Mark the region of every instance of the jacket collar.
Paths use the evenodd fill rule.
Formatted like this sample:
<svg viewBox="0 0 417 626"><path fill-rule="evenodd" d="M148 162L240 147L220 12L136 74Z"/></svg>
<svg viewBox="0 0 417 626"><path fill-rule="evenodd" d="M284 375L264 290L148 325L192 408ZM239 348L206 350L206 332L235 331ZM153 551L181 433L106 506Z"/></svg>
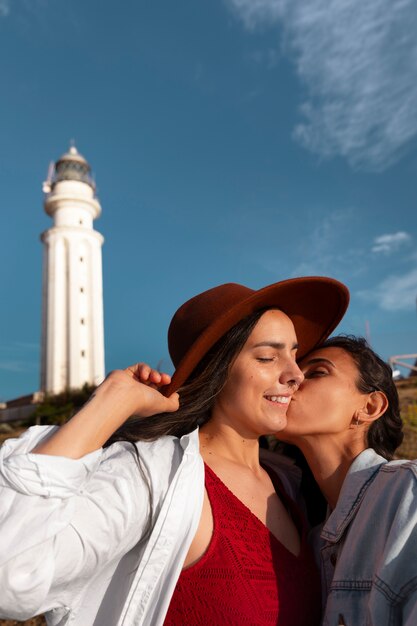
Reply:
<svg viewBox="0 0 417 626"><path fill-rule="evenodd" d="M321 537L332 543L339 541L342 535L359 508L369 486L376 476L381 466L388 461L379 455L373 449L369 448L358 455L353 462L343 483L336 507L330 514L321 532Z"/></svg>

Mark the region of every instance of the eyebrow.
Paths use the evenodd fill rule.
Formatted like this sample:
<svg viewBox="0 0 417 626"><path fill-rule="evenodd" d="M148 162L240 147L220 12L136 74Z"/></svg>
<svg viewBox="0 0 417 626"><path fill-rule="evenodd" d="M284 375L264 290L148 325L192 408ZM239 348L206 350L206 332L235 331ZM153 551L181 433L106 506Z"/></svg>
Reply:
<svg viewBox="0 0 417 626"><path fill-rule="evenodd" d="M271 347L278 350L282 350L286 348L286 344L281 342L267 341L263 341L265 342L260 342L254 345L253 348L264 347ZM292 349L298 349L299 345L298 343L294 343Z"/></svg>
<svg viewBox="0 0 417 626"><path fill-rule="evenodd" d="M335 364L330 360L323 357L317 357L309 360L304 364L303 365L307 366L323 362L328 364L335 368Z"/></svg>

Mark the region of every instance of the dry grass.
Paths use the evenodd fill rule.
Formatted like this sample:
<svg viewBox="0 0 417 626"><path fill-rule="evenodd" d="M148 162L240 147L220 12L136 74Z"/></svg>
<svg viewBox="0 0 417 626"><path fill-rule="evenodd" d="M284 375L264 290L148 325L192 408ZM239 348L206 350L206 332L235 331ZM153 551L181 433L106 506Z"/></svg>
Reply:
<svg viewBox="0 0 417 626"><path fill-rule="evenodd" d="M45 618L40 615L37 617L33 617L25 622L18 622L14 619L6 619L0 620L1 626L46 626Z"/></svg>
<svg viewBox="0 0 417 626"><path fill-rule="evenodd" d="M0 445L7 439L13 437L17 437L24 432L25 428L19 428L6 432L0 432ZM1 428L4 428L4 425L1 425Z"/></svg>
<svg viewBox="0 0 417 626"><path fill-rule="evenodd" d="M413 459L417 458L417 377L411 377L397 383L400 400L401 413L404 423L404 439L403 443L397 452L398 458L409 458Z"/></svg>
<svg viewBox="0 0 417 626"><path fill-rule="evenodd" d="M397 383L400 398L401 410L402 415L405 425L405 434L404 441L398 452L398 458L417 458L417 376ZM13 620L0 620L0 626L45 626L46 623L42 615L24 622L20 622ZM12 436L18 436L24 429L18 429L15 431L11 431L7 433L0 433L0 443Z"/></svg>

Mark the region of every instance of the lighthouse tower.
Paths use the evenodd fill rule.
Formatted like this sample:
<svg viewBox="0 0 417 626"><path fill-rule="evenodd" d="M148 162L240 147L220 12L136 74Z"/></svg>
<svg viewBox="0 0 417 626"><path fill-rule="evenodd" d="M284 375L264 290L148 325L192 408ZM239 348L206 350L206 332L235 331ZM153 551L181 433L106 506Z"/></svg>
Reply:
<svg viewBox="0 0 417 626"><path fill-rule="evenodd" d="M43 276L42 349L41 376L41 390L50 393L58 393L66 389L81 388L85 383L98 384L104 379L104 343L101 248L105 238L93 228L93 221L101 214L101 206L95 195L95 187L90 166L74 145L49 169L48 178L43 187L45 195L44 206L46 212L53 220L53 226L41 235L44 248Z"/></svg>

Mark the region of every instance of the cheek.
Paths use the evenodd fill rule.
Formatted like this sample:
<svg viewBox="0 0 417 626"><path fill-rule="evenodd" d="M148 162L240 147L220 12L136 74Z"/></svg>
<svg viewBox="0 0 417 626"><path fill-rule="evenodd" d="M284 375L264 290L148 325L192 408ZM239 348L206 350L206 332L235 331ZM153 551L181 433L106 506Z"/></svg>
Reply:
<svg viewBox="0 0 417 626"><path fill-rule="evenodd" d="M339 389L335 389L325 394L320 394L315 403L312 401L310 405L310 412L311 419L317 426L318 430L325 432L335 432L344 431L350 422L351 416L351 409L353 402L352 396L345 393L341 393ZM309 410L308 405L305 410Z"/></svg>
<svg viewBox="0 0 417 626"><path fill-rule="evenodd" d="M228 404L232 404L236 406L241 404L245 405L250 398L256 393L258 394L260 389L264 387L262 377L248 367L239 367L233 369L230 374L226 384L218 398L223 405Z"/></svg>
<svg viewBox="0 0 417 626"><path fill-rule="evenodd" d="M321 386L318 381L308 381L300 391L296 393L296 399L290 405L288 415L292 418L298 421L300 420L306 424L319 423L331 419L341 406L339 395L337 392L329 392L329 389Z"/></svg>
<svg viewBox="0 0 417 626"><path fill-rule="evenodd" d="M238 371L231 381L231 383L236 391L236 393L250 395L248 394L257 395L262 394L268 389L275 380L270 371L263 370L260 368L248 367Z"/></svg>
<svg viewBox="0 0 417 626"><path fill-rule="evenodd" d="M236 389L241 388L243 389L249 385L247 384L251 384L254 378L254 373L247 365L241 364L237 365L235 364L230 373L225 388Z"/></svg>
<svg viewBox="0 0 417 626"><path fill-rule="evenodd" d="M346 412L346 403L349 399L345 396L341 395L337 389L335 389L325 394L319 394L318 400L316 406L319 404L321 414L328 420L333 421L340 418L340 416Z"/></svg>
<svg viewBox="0 0 417 626"><path fill-rule="evenodd" d="M342 385L330 390L330 392L326 394L326 401L322 404L327 405L326 412L328 414L332 414L340 420L346 419L350 419L355 410L361 405L362 399L358 395L356 387L352 386Z"/></svg>
<svg viewBox="0 0 417 626"><path fill-rule="evenodd" d="M224 406L231 404L236 405L236 404L244 393L247 386L242 382L242 378L239 372L235 370L231 372L225 385L220 393L217 398L217 404Z"/></svg>

